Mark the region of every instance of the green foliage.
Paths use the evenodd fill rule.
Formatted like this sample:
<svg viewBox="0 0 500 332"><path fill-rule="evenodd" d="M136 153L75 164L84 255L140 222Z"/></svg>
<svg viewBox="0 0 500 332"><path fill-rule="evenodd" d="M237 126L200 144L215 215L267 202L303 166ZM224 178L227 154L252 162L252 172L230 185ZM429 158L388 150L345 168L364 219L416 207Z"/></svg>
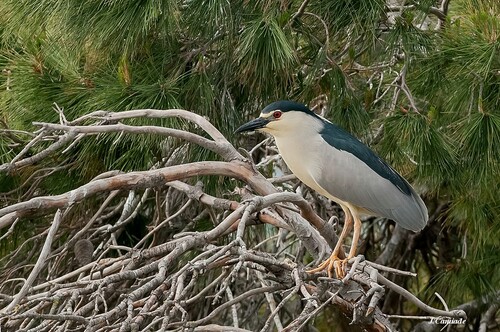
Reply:
<svg viewBox="0 0 500 332"><path fill-rule="evenodd" d="M275 98L286 93L287 87L291 80L293 73L292 69L296 62L294 51L287 37L276 20L272 18L263 17L252 22L249 25L243 32L241 40L236 51L237 55L238 67L241 81L247 81L249 84L249 88L259 95L268 95Z"/></svg>
<svg viewBox="0 0 500 332"><path fill-rule="evenodd" d="M325 73L321 81L326 87L326 91L330 100L330 111L331 120L352 133L360 135L365 134L369 124L370 116L362 101L362 95L353 90L352 83L346 75L338 67L334 67L331 71Z"/></svg>
<svg viewBox="0 0 500 332"><path fill-rule="evenodd" d="M498 179L500 176L500 119L499 115L480 113L478 112L473 114L468 118L463 120L458 126L455 135L460 144L461 154L463 158L464 168L469 170L473 169L474 171L468 179L466 183L467 187L471 188L485 188L488 192L491 179Z"/></svg>
<svg viewBox="0 0 500 332"><path fill-rule="evenodd" d="M400 112L387 118L385 123L383 140L380 142L382 155L386 156L398 169L402 169L426 185L429 191L438 191L446 186L456 167L456 156L449 138L426 117L417 113L406 113Z"/></svg>
<svg viewBox="0 0 500 332"><path fill-rule="evenodd" d="M460 260L453 265L446 266L435 276L431 282L433 286L430 290L439 292L439 293L452 301L449 305L454 307L468 301L472 298L480 298L484 296L484 302L495 301L496 299L490 298L489 295L494 294L500 281L500 261L499 257L495 252L495 247L485 246L483 252L473 252L468 253L473 257L468 257L464 260ZM431 298L435 295L429 291L428 297Z"/></svg>
<svg viewBox="0 0 500 332"><path fill-rule="evenodd" d="M437 18L428 12L437 3L430 0L416 3L401 11L388 11L385 1L311 1L303 13L291 21L303 1L227 1L207 0L177 1L130 0L122 1L3 0L0 4L0 107L1 127L32 131L32 121L58 122L58 114L52 109L57 102L69 120L96 110L119 111L146 108L186 108L208 117L228 137L245 118L256 115L268 101L291 98L307 103L324 98L328 118L367 141L374 136L373 147L426 195L432 216L434 205L448 206L434 221L459 234L470 250L465 254L460 243L453 245L453 258L432 257L437 261L443 258L452 269L442 268L429 286L429 291L449 289L448 299L457 304L498 288L499 263L494 248L499 246L500 136L500 3L494 0L452 0L449 15L437 30ZM61 171L44 178L40 186L42 193L55 194L68 189L106 170L146 170L182 144L151 135L103 134L85 138L64 155L54 157L56 162L71 164L70 171ZM0 132L0 164L10 161L20 150L6 132ZM12 176L0 176L2 192L14 189L44 164ZM133 125L150 124L197 130L184 122L169 120L136 120L125 122ZM214 154L191 146L184 160L215 159ZM209 178L209 191L234 186L231 180ZM16 134L17 140L26 141L26 136ZM42 147L29 150L33 155ZM431 253L435 246L425 248Z"/></svg>
<svg viewBox="0 0 500 332"><path fill-rule="evenodd" d="M311 6L319 15L323 17L329 26L329 29L335 33L347 33L351 28L357 36L365 34L369 35L374 33L376 28L385 15L384 8L386 2L381 0L369 1L356 1L343 0L339 1L319 2L313 2Z"/></svg>
<svg viewBox="0 0 500 332"><path fill-rule="evenodd" d="M393 28L387 37L387 41L391 50L396 51L400 49L405 52L405 56L410 58L416 55L426 52L432 45L434 32L419 29L414 23L415 18L412 12L403 11L402 16L395 18L394 30Z"/></svg>

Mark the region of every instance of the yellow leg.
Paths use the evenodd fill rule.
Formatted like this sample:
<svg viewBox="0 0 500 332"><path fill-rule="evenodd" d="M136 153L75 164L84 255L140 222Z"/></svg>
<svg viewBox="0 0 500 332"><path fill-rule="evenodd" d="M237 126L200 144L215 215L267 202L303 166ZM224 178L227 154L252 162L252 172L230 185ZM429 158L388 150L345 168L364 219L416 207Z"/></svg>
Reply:
<svg viewBox="0 0 500 332"><path fill-rule="evenodd" d="M344 269L347 259L343 260L338 257L341 248L344 241L348 234L351 230L353 225L353 217L349 208L346 206L341 205L345 215L345 223L340 236L336 245L330 257L318 266L317 268L307 271L309 273L314 273L322 271L326 269L329 277L332 277L332 272L334 269L338 278L342 278L345 274ZM350 257L352 250L352 245L349 255ZM358 238L359 236L359 229L358 231Z"/></svg>
<svg viewBox="0 0 500 332"><path fill-rule="evenodd" d="M347 259L348 260L354 257L356 254L358 244L362 225L361 221L357 213L353 213L354 223L354 229L352 242L350 250Z"/></svg>

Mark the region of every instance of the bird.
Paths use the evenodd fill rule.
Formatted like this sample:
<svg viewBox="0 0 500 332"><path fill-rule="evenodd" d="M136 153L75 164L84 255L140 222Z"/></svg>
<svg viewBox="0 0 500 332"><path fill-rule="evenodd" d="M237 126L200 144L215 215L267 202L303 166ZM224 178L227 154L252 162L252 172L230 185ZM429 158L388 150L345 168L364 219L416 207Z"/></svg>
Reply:
<svg viewBox="0 0 500 332"><path fill-rule="evenodd" d="M365 215L378 216L393 220L397 224L408 230L419 232L427 225L428 213L426 205L407 180L366 145L351 134L328 120L310 110L307 106L293 101L282 100L271 103L262 110L259 117L240 126L234 133L253 131L263 132L273 136L280 155L293 174L308 187L338 204L344 212L345 219L342 231L330 257L314 269L307 271L311 273L326 271L331 278L333 270L338 278L344 278L348 260L355 257L362 225L360 216ZM354 225L351 248L346 258L339 258L343 243Z"/></svg>

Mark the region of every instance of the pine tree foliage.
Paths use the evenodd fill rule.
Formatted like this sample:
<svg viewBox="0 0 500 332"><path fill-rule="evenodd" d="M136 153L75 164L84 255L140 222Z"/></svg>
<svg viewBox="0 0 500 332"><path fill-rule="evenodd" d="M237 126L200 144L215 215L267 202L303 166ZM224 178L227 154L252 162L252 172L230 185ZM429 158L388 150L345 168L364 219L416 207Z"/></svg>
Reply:
<svg viewBox="0 0 500 332"><path fill-rule="evenodd" d="M254 116L269 102L280 99L292 99L308 104L321 114L359 137L399 170L424 196L431 218L431 224L413 240L417 243L409 254L402 249L387 264L401 269L413 269L423 276L416 282L404 281L431 301L436 291L447 298L451 307L485 298L492 303L498 300L500 285L500 69L500 2L495 0L356 1L176 0L90 0L1 0L0 5L0 128L0 164L9 163L32 137L33 122L59 122L59 114L53 109L60 107L68 120L99 110L118 112L136 109L187 109L207 117L221 132L239 145L245 142L233 136L234 129L246 119ZM106 171L146 170L166 157L175 155L179 162L218 158L213 153L153 134L137 135L106 133L85 138L64 154L9 174L0 174L0 186L2 207L32 195L55 195L69 190ZM362 235L367 245L366 257L376 260L390 239L390 229L375 221ZM198 127L177 119L128 119L123 124L172 127L202 134ZM207 192L222 193L234 188L235 181L199 177L208 184ZM34 229L41 230L49 221L37 218L34 228L16 226L17 245L34 236ZM60 169L32 183L30 176L50 165L59 165ZM262 172L270 176L280 165L271 162ZM257 243L275 232L268 231L254 236ZM2 242L0 250L4 256L14 248ZM33 154L49 146L48 141L29 151ZM205 218L197 227L203 229L209 224ZM418 311L411 306L404 311L410 315ZM470 321L471 326L480 321L480 315Z"/></svg>

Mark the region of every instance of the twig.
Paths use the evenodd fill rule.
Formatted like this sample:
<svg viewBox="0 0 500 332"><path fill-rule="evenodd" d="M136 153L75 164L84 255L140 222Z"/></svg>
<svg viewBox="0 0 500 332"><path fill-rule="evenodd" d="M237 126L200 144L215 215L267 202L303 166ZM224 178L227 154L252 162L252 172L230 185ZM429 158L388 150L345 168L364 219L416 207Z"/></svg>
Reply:
<svg viewBox="0 0 500 332"><path fill-rule="evenodd" d="M231 301L226 302L218 307L205 317L201 319L194 321L190 321L186 323L186 327L193 328L213 319L215 317L222 311L228 307L232 305L248 298L255 295L267 292L272 292L285 288L281 285L276 285L272 286L268 286L254 289L252 289L238 296Z"/></svg>
<svg viewBox="0 0 500 332"><path fill-rule="evenodd" d="M13 232L16 225L20 219L18 218L17 217L9 228L7 232L0 237L0 241L1 241L6 238L10 236ZM2 228L1 224L0 227L1 228Z"/></svg>
<svg viewBox="0 0 500 332"><path fill-rule="evenodd" d="M488 324L492 321L495 316L496 312L498 311L500 307L500 303L495 303L491 305L481 317L480 323L479 330L478 332L486 332L488 328Z"/></svg>
<svg viewBox="0 0 500 332"><path fill-rule="evenodd" d="M446 302L442 296L437 292L435 292L435 294L441 302L443 305L446 311L449 311L449 308Z"/></svg>
<svg viewBox="0 0 500 332"><path fill-rule="evenodd" d="M38 258L36 263L26 281L19 292L15 296L11 303L0 312L7 313L11 311L21 300L26 294L38 275L47 263L46 259L50 253L51 249L52 242L61 222L62 218L62 214L61 210L57 210L55 215L51 226L49 230L41 252Z"/></svg>
<svg viewBox="0 0 500 332"><path fill-rule="evenodd" d="M58 141L51 145L46 149L28 158L23 159L13 163L9 163L0 165L0 172L8 172L14 169L18 169L25 166L33 164L40 161L56 151L73 140L76 136L75 132L70 131L66 134L60 137L59 137Z"/></svg>
<svg viewBox="0 0 500 332"><path fill-rule="evenodd" d="M377 270L384 271L395 274L400 275L415 277L417 276L417 274L409 271L405 271L389 267L385 266L369 261L365 261L365 263L377 269Z"/></svg>
<svg viewBox="0 0 500 332"><path fill-rule="evenodd" d="M24 147L11 161L11 165L13 164L21 158L30 148L36 144L45 136L46 132L42 130L42 131L27 144Z"/></svg>
<svg viewBox="0 0 500 332"><path fill-rule="evenodd" d="M235 303L232 305L231 306L231 314L234 328L239 328L238 311ZM233 301L234 299L232 292L230 288L231 287L226 287L226 289L225 290L229 301Z"/></svg>
<svg viewBox="0 0 500 332"><path fill-rule="evenodd" d="M290 22L292 22L296 19L300 17L304 12L309 2L309 0L304 0L295 14L291 17Z"/></svg>
<svg viewBox="0 0 500 332"><path fill-rule="evenodd" d="M378 277L378 281L416 305L420 309L433 315L451 317L462 318L466 318L466 313L462 310L458 310L446 311L434 308L424 303L408 291L400 286L395 284L384 277L380 275Z"/></svg>

